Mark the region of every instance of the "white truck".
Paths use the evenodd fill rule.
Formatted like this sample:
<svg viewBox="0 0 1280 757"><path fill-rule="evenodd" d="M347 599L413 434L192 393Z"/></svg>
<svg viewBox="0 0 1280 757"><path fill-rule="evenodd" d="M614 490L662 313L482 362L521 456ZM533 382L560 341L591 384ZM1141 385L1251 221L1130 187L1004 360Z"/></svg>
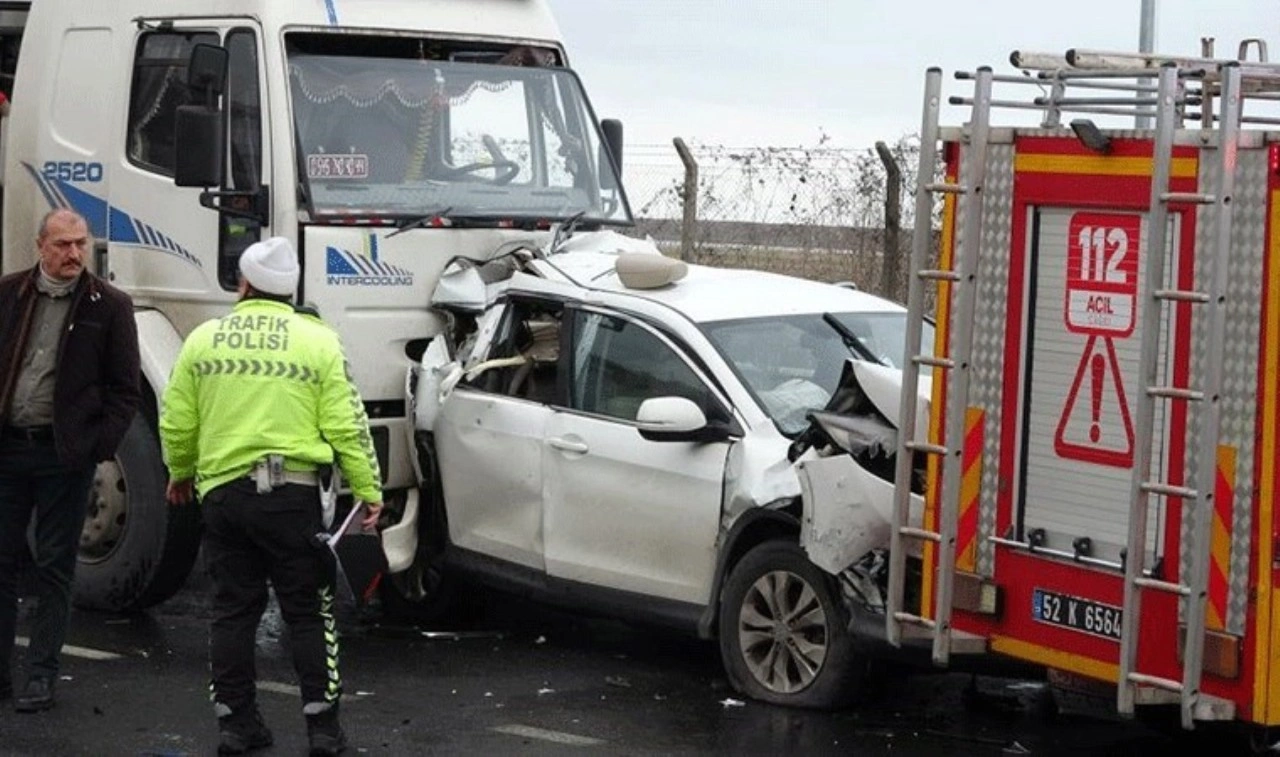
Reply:
<svg viewBox="0 0 1280 757"><path fill-rule="evenodd" d="M184 337L196 324L229 311L235 298L238 256L249 243L274 234L294 240L303 272L296 300L313 305L340 334L371 422L389 508L381 538L387 600L428 614L444 606L458 575L592 612L676 626L719 641L731 683L749 696L781 704L826 708L848 701L866 661L861 638L882 635L898 398L907 313L903 307L848 288L768 274L693 267L678 282L654 243L615 233L633 220L620 182L621 124L596 120L543 0L197 0L175 7L148 0L36 0L0 4L0 67L16 58L4 169L3 271L32 266L37 222L50 208L72 207L87 219L95 239L92 267L134 297L147 398L113 461L101 465L82 539L75 598L80 605L121 611L155 605L182 588L198 554L198 509L166 507L156 406Z"/></svg>
<svg viewBox="0 0 1280 757"><path fill-rule="evenodd" d="M15 103L4 129L3 272L32 266L37 222L50 208L71 207L87 217L95 242L91 267L134 297L147 399L112 463L101 464L82 538L75 597L80 605L115 610L143 608L167 599L183 585L198 553L199 521L194 509L170 509L163 500L165 477L155 430L157 405L183 338L198 322L227 312L235 298L238 254L251 242L276 234L294 240L304 271L297 298L313 304L340 333L369 415L393 518L414 505L417 484L403 378L441 326L427 303L441 269L455 255L484 259L511 245L536 244L569 220L583 231L632 221L619 179L621 125L595 118L544 0L208 0L176 4L142 0L36 0L0 3L0 81Z"/></svg>

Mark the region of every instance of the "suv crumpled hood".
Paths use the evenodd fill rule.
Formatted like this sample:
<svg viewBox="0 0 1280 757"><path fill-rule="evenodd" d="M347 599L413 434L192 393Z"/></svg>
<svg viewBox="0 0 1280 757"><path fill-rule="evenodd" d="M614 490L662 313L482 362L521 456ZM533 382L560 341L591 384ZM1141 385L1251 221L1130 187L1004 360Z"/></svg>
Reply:
<svg viewBox="0 0 1280 757"><path fill-rule="evenodd" d="M801 545L813 563L833 574L838 574L873 550L889 547L895 491L893 477L896 460L899 410L902 384L901 370L853 359L848 360L839 386L826 410L811 415L811 426L799 439L808 448L796 458L796 472L801 484L804 513L802 521ZM931 381L921 378L917 395L917 438L923 438L928 424ZM924 497L912 492L908 525L921 526Z"/></svg>

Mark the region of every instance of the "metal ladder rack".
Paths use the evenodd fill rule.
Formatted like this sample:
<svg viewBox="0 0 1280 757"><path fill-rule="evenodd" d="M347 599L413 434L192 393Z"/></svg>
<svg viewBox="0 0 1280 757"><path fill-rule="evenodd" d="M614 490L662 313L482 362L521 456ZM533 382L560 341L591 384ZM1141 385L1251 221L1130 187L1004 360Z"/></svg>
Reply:
<svg viewBox="0 0 1280 757"><path fill-rule="evenodd" d="M1213 172L1213 194L1171 192L1170 187L1179 70L1173 62L1159 69L1146 266L1146 289L1140 309L1140 380L1145 390L1138 393L1135 414L1135 453L1130 490L1129 534L1126 554L1117 705L1121 714L1133 714L1138 687L1151 687L1179 695L1183 728L1192 728L1201 691L1209 559L1209 538L1212 519L1221 410L1225 332L1226 268L1230 254L1235 157L1240 127L1241 70L1236 64L1222 66L1219 126ZM1202 291L1163 289L1170 203L1193 203L1210 207L1213 234L1212 271ZM1191 487L1150 479L1156 399L1204 402L1198 444L1201 451ZM1136 671L1141 624L1141 600L1144 590L1173 593L1185 599L1186 634L1181 681L1162 678ZM1183 302L1198 305L1208 324L1200 329L1206 352L1206 369L1199 389L1157 384L1162 315L1165 304ZM1195 510L1185 584L1148 577L1145 568L1148 503L1151 495L1182 499L1183 507Z"/></svg>
<svg viewBox="0 0 1280 757"><path fill-rule="evenodd" d="M932 634L932 660L940 666L948 663L952 644L951 615L960 482L963 426L969 395L972 342L981 233L983 186L985 180L993 78L990 67L979 69L975 76L971 118L966 132L959 183L930 183L935 172L938 137L942 71L934 67L927 72L917 191L909 293L905 365L899 412L895 497L890 544L890 576L885 616L888 641L896 646L901 644L905 624L926 629ZM905 539L927 540L937 544L935 592L932 617L905 611ZM948 271L927 268L932 239L931 225L933 197L938 194L955 195L963 199L963 233L959 253ZM916 452L943 458L943 471L937 531L909 526L913 464ZM915 437L920 366L941 370L948 377L945 437L939 445ZM950 281L951 307L947 309L950 349L945 359L922 353L920 341L924 319L924 286Z"/></svg>

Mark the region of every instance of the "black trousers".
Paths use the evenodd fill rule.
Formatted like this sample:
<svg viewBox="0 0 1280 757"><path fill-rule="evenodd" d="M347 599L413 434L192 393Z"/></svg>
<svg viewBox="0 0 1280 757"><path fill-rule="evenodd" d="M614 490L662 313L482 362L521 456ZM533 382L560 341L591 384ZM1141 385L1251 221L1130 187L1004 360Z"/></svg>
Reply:
<svg viewBox="0 0 1280 757"><path fill-rule="evenodd" d="M290 484L267 494L257 494L255 484L247 479L226 484L209 492L203 499L205 557L214 589L213 618L209 639L213 700L236 713L256 705L255 635L268 600L268 580L274 589L289 635L289 642L304 704L336 703L342 691L338 667L338 640L333 608L336 567L329 548L315 539L323 530L316 488Z"/></svg>
<svg viewBox="0 0 1280 757"><path fill-rule="evenodd" d="M55 680L59 671L59 653L67 634L71 605L72 584L77 558L77 553L95 468L93 464L70 468L59 461L52 439L22 440L0 434L0 684L10 682L10 666L15 637L19 570L29 554L34 563L38 603L32 619L26 663L28 676ZM27 529L34 512L35 524L34 555L28 551Z"/></svg>

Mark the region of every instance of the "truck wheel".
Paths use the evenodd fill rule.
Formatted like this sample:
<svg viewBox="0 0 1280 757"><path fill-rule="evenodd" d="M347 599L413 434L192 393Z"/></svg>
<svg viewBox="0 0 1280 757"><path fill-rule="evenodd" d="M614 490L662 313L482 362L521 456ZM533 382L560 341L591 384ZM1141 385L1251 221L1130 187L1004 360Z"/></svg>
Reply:
<svg viewBox="0 0 1280 757"><path fill-rule="evenodd" d="M198 506L169 507L164 496L167 478L157 438L142 414L136 415L113 459L98 464L82 533L74 586L74 601L78 607L111 611L140 610L168 599L182 587L197 557L200 535L200 515Z"/></svg>
<svg viewBox="0 0 1280 757"><path fill-rule="evenodd" d="M719 641L723 663L732 686L745 695L768 703L827 710L850 702L866 662L856 651L848 626L848 613L839 600L834 579L809 562L797 544L774 539L752 548L734 567L723 588L719 613Z"/></svg>

